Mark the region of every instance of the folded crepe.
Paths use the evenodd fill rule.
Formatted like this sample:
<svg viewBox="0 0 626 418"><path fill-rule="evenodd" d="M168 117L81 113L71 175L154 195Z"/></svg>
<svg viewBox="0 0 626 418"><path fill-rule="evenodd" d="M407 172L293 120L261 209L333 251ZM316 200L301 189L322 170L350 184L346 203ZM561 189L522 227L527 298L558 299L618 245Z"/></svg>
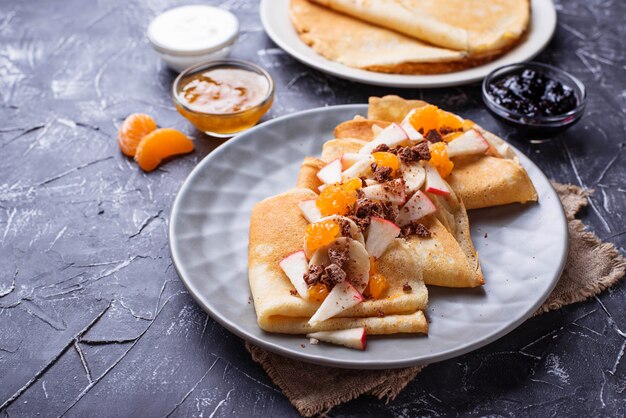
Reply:
<svg viewBox="0 0 626 418"><path fill-rule="evenodd" d="M249 249L249 280L259 325L264 331L294 334L301 334L316 331L344 329L365 326L368 334L427 333L428 326L422 310L426 308L428 300L427 292L422 279L421 269L408 244L401 239L396 239L378 260L378 271L386 277L389 287L383 297L373 300L366 300L332 318L310 325L309 320L321 304L292 294L294 288L278 263L289 254L302 249L305 230L308 223L301 214L298 204L303 201L315 198L316 194L308 188L295 188L285 193L265 199L254 206L251 215ZM403 288L406 283L412 289L407 292Z"/></svg>
<svg viewBox="0 0 626 418"><path fill-rule="evenodd" d="M480 132L490 145L489 151L484 155L453 157L454 169L446 180L463 202L467 209L474 209L514 203L524 203L537 201L537 193L527 173L510 147L500 138L476 124L473 128ZM374 127L384 128L393 123L400 123L411 110L427 105L425 101L403 99L397 96L386 96L382 98L371 97L369 101L368 119L358 118L342 123L335 128L334 134L336 139L324 148L326 160L336 158L343 152L355 152L355 138L365 141L371 141L374 137Z"/></svg>
<svg viewBox="0 0 626 418"><path fill-rule="evenodd" d="M529 25L530 13L530 4L528 0L493 0L489 1L479 0L310 0L316 3L378 26L390 29L436 46L462 51L468 51L473 55L484 55L497 53L510 48L521 38Z"/></svg>
<svg viewBox="0 0 626 418"><path fill-rule="evenodd" d="M389 29L374 25L318 5L306 0L290 0L290 18L301 39L322 56L348 66L373 71L392 73L421 74L442 73L460 70L483 63L486 59L482 57L469 58L466 52L439 47Z"/></svg>
<svg viewBox="0 0 626 418"><path fill-rule="evenodd" d="M445 197L427 193L437 208L436 213L419 220L431 233L431 238L422 238L415 236L409 236L406 240L411 250L411 256L421 265L424 284L458 288L475 287L484 285L484 278L479 263L477 253L472 243L469 228L469 222L465 208L454 192ZM307 157L303 163L298 178L297 188L309 188L313 193L310 198L316 198L317 186L308 187L315 184L317 170L310 168L323 166L347 152L356 152L367 142L355 139L328 140L323 147L322 160Z"/></svg>

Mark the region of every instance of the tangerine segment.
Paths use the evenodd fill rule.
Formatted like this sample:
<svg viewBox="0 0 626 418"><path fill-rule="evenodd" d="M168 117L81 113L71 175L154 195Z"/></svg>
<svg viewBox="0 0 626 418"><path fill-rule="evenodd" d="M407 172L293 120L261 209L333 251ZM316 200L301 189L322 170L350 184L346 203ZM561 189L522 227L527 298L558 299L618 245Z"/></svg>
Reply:
<svg viewBox="0 0 626 418"><path fill-rule="evenodd" d="M362 182L360 178L353 178L341 184L341 189L346 192L356 191L357 190L361 188L362 188Z"/></svg>
<svg viewBox="0 0 626 418"><path fill-rule="evenodd" d="M357 202L357 193L355 188L355 182L350 181L345 183L344 185L335 184L325 187L316 200L316 204L323 216L338 215L345 215L349 213L352 207ZM360 182L360 179L355 179Z"/></svg>
<svg viewBox="0 0 626 418"><path fill-rule="evenodd" d="M446 128L446 130L450 131L454 131L463 130L463 120L451 113L438 109L438 129L442 132L442 128Z"/></svg>
<svg viewBox="0 0 626 418"><path fill-rule="evenodd" d="M319 302L323 302L329 293L328 287L324 284L318 283L308 288L308 292L309 298L315 301Z"/></svg>
<svg viewBox="0 0 626 418"><path fill-rule="evenodd" d="M156 123L152 117L146 114L136 113L127 117L119 128L118 135L118 144L122 152L129 157L134 157L136 153L136 148L143 137L157 129Z"/></svg>
<svg viewBox="0 0 626 418"><path fill-rule="evenodd" d="M371 256L369 257L370 269L370 278L375 274L377 273L378 265L377 261L376 261L375 257Z"/></svg>
<svg viewBox="0 0 626 418"><path fill-rule="evenodd" d="M463 119L460 118L453 114L440 109L436 106L432 105L427 105L420 108L417 108L410 117L409 121L416 130L426 133L432 129L440 131L454 131L463 130L465 126Z"/></svg>
<svg viewBox="0 0 626 418"><path fill-rule="evenodd" d="M420 108L417 108L410 117L409 120L410 124L417 130L426 133L432 129L438 129L438 108L433 105L427 105Z"/></svg>
<svg viewBox="0 0 626 418"><path fill-rule="evenodd" d="M389 286L388 282L384 275L377 273L370 278L369 285L369 293L373 298L378 299L388 290Z"/></svg>
<svg viewBox="0 0 626 418"><path fill-rule="evenodd" d="M332 220L322 221L307 225L305 232L305 241L306 247L311 253L322 247L331 244L340 232L340 228L338 224Z"/></svg>
<svg viewBox="0 0 626 418"><path fill-rule="evenodd" d="M169 128L162 128L153 131L144 137L139 143L136 150L135 159L141 168L145 171L149 172L153 170L160 164L162 160L170 156L188 153L194 150L193 142L183 133L177 130Z"/></svg>
<svg viewBox="0 0 626 418"><path fill-rule="evenodd" d="M397 172L400 167L400 162L397 156L391 153L387 152L376 152L372 154L374 160L377 165L391 168L393 173Z"/></svg>
<svg viewBox="0 0 626 418"><path fill-rule="evenodd" d="M439 142L431 145L430 149L431 157L430 162L438 171L442 178L446 178L451 172L454 166L454 164L448 156L446 148L445 142Z"/></svg>

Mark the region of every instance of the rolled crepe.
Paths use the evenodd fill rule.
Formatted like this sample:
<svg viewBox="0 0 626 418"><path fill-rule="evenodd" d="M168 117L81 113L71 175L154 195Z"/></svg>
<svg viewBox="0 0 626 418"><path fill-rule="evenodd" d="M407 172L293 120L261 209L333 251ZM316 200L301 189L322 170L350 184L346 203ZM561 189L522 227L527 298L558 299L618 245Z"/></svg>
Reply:
<svg viewBox="0 0 626 418"><path fill-rule="evenodd" d="M383 298L365 301L343 312L339 316L312 326L307 322L321 304L292 294L293 286L278 264L282 258L302 248L305 230L308 223L300 213L297 203L317 196L307 188L295 188L285 193L263 200L254 206L251 214L249 252L249 280L259 325L265 331L298 334L322 330L330 330L366 326L368 334L386 334L406 332L427 332L427 323L421 310L426 308L428 300L427 290L423 283L421 269L418 260L414 257L408 244L397 238L378 261L378 269L387 279L389 288ZM412 287L410 292L402 290L405 283Z"/></svg>

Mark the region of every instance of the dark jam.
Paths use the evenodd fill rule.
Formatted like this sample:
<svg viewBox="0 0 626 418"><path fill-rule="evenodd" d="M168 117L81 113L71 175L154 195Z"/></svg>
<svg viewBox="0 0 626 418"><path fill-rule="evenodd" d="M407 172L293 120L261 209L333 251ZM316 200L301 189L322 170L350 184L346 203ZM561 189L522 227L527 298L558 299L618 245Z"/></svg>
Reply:
<svg viewBox="0 0 626 418"><path fill-rule="evenodd" d="M489 94L497 104L505 108L528 117L545 117L562 115L576 108L578 101L572 89L558 81L550 78L538 71L527 69L521 73L505 76L491 83L488 88Z"/></svg>

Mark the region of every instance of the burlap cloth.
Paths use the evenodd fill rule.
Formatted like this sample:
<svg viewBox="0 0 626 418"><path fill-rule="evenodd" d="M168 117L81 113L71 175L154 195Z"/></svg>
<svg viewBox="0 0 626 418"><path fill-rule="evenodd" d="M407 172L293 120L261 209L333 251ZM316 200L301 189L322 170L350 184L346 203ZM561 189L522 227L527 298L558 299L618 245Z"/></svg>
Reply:
<svg viewBox="0 0 626 418"><path fill-rule="evenodd" d="M315 365L287 358L264 350L246 342L247 348L256 362L260 363L275 384L280 388L294 406L302 415L307 417L327 412L333 407L349 401L363 394L371 395L387 401L394 399L403 388L426 366L389 370L348 370ZM553 183L563 204L568 221L569 237L569 253L564 271L554 290L542 306L536 311L535 315L586 299L609 287L623 277L626 269L626 260L618 251L613 244L601 242L596 235L585 230L583 223L573 217L587 204L588 192L576 186Z"/></svg>

